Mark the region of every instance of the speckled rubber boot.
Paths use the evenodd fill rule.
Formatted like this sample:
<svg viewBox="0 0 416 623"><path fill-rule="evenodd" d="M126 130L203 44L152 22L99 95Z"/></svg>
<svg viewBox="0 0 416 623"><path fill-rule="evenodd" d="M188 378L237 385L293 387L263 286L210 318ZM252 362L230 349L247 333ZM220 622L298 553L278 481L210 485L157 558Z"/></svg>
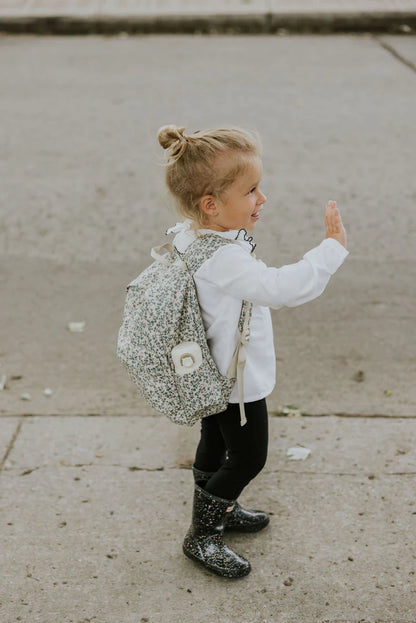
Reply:
<svg viewBox="0 0 416 623"><path fill-rule="evenodd" d="M247 575L251 569L250 563L244 558L238 555L223 542L224 520L228 509L233 505L232 501L222 499L212 495L197 485L195 486L192 523L185 537L183 544L183 551L186 556L200 563L213 572L221 576L229 578L239 578Z"/></svg>
<svg viewBox="0 0 416 623"><path fill-rule="evenodd" d="M236 500L233 510L227 514L225 521L225 530L229 531L252 532L256 532L266 527L269 523L269 517L265 512L257 510L247 510L241 507ZM194 466L192 468L195 482L198 484L202 484L206 482L210 479L214 472L206 472L199 470Z"/></svg>

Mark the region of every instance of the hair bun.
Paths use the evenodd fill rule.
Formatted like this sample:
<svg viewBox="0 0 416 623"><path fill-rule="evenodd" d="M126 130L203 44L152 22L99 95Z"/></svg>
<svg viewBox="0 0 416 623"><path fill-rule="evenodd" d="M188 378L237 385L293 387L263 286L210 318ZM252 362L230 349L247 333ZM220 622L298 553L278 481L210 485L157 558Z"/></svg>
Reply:
<svg viewBox="0 0 416 623"><path fill-rule="evenodd" d="M186 142L186 138L184 134L185 127L178 127L174 125L166 125L161 127L158 131L158 139L160 144L164 149L168 149L172 147L176 142Z"/></svg>

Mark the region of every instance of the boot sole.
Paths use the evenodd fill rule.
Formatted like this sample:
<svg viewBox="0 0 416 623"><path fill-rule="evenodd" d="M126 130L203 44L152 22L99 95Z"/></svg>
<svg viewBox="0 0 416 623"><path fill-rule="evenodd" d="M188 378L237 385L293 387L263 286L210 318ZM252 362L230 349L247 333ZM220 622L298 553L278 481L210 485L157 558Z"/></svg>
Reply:
<svg viewBox="0 0 416 623"><path fill-rule="evenodd" d="M257 532L263 529L269 525L270 521L268 518L264 523L245 526L241 526L237 525L236 526L230 525L225 524L225 531L229 532L233 531L235 532L239 532L252 533Z"/></svg>
<svg viewBox="0 0 416 623"><path fill-rule="evenodd" d="M241 570L241 573L238 575L232 575L210 566L200 559L195 556L189 552L183 547L183 553L190 559L198 563L208 570L222 577L225 577L229 579L238 579L247 576L251 570L251 566L246 570Z"/></svg>

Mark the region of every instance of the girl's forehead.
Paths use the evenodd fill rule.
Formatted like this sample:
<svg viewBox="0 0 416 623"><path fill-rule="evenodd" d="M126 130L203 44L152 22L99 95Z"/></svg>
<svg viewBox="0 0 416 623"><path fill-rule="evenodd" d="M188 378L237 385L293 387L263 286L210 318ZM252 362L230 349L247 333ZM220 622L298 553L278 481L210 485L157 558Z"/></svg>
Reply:
<svg viewBox="0 0 416 623"><path fill-rule="evenodd" d="M251 174L255 173L253 174L261 175L262 171L262 161L260 157L261 156L252 156L250 160L248 160L247 165L247 171Z"/></svg>
<svg viewBox="0 0 416 623"><path fill-rule="evenodd" d="M243 184L251 184L257 182L259 182L262 175L262 162L260 156L252 156L246 158L242 163L242 167L240 171L238 176L238 180Z"/></svg>

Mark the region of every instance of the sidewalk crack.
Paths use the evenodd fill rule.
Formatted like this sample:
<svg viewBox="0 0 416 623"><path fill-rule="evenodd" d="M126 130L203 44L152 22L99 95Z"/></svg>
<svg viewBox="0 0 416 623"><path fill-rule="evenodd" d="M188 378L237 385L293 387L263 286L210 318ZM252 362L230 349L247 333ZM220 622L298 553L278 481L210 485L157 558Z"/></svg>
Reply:
<svg viewBox="0 0 416 623"><path fill-rule="evenodd" d="M3 457L0 462L0 472L2 472L8 458L13 448L22 427L24 419L21 417L18 423L14 433L10 442Z"/></svg>
<svg viewBox="0 0 416 623"><path fill-rule="evenodd" d="M416 64L413 62L407 59L403 56L392 46L378 37L373 35L373 39L377 41L379 45L388 51L392 56L398 60L403 64L408 67L414 72L416 73Z"/></svg>

